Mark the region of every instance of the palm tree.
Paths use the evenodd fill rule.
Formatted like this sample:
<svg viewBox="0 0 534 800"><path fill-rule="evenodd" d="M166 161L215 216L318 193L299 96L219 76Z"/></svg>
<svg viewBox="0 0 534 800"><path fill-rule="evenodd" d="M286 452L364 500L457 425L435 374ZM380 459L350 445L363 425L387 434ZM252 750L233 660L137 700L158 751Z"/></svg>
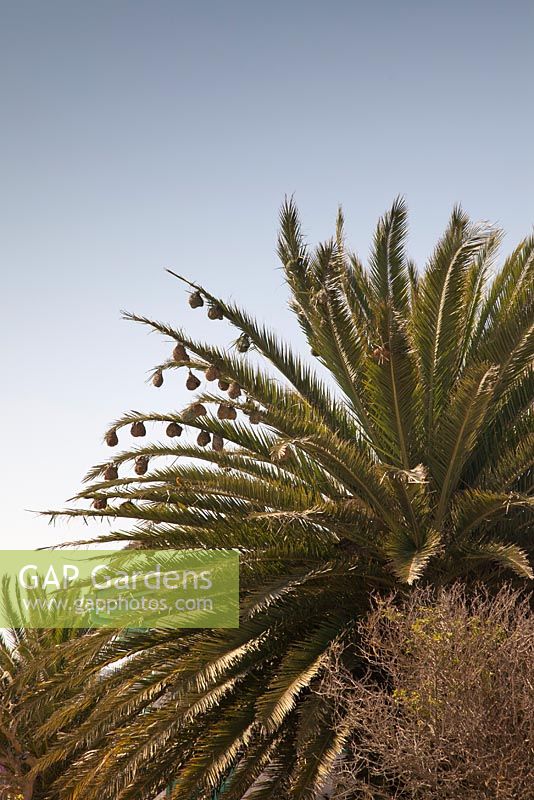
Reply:
<svg viewBox="0 0 534 800"><path fill-rule="evenodd" d="M113 424L105 439L113 446L126 426L141 437L148 422L166 426L170 440L130 448L92 469L79 499L94 501L94 509L70 508L66 515L135 522L134 529L114 531L99 538L150 548L238 548L241 552L241 623L240 630L138 631L120 681L108 689L94 714L98 727L107 729L108 748L87 753L64 775L62 796L70 798L148 798L173 779L173 798L204 798L232 770L224 798L237 800L255 783L254 798L312 798L343 747L347 733L333 727L330 701L315 692L332 641L345 635L368 606L369 593L422 581L440 584L458 578L492 581L513 574L531 580L529 531L533 522L534 237L525 238L497 272L492 268L501 237L499 231L474 223L457 207L422 274L406 256L407 211L400 199L378 223L367 268L346 248L342 213L338 215L335 237L311 251L304 241L295 204L289 199L282 208L278 249L291 295L291 304L316 366L239 307L190 282L192 307L208 306L210 319L225 319L238 332L233 348L196 342L183 330L133 314L124 315L168 337L176 345L171 358L154 369L153 382L158 387L177 370L189 370L188 387L196 388L203 373L209 382L188 408L166 414L130 412ZM197 444L177 438L183 427L200 435ZM135 461L135 475L118 477L117 470ZM120 719L138 707L144 712L124 726Z"/></svg>

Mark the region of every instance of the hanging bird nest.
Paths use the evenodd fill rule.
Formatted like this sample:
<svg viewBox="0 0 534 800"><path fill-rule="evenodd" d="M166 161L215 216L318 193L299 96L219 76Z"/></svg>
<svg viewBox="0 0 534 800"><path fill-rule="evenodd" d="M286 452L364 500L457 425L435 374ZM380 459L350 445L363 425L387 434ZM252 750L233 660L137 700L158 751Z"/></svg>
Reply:
<svg viewBox="0 0 534 800"><path fill-rule="evenodd" d="M254 409L250 411L249 416L249 420L251 424L258 424L263 421L263 416L262 412L258 409Z"/></svg>
<svg viewBox="0 0 534 800"><path fill-rule="evenodd" d="M211 320L224 320L224 315L221 306L217 304L210 305L208 312L208 318Z"/></svg>
<svg viewBox="0 0 534 800"><path fill-rule="evenodd" d="M222 420L235 420L237 417L237 413L235 408L229 405L225 404L221 404L218 408L217 417Z"/></svg>
<svg viewBox="0 0 534 800"><path fill-rule="evenodd" d="M118 477L118 470L116 464L109 464L106 468L103 476L106 481L116 480Z"/></svg>
<svg viewBox="0 0 534 800"><path fill-rule="evenodd" d="M146 434L146 429L144 423L141 421L137 421L132 424L131 429L131 435L134 437L144 437Z"/></svg>
<svg viewBox="0 0 534 800"><path fill-rule="evenodd" d="M218 367L214 365L211 365L206 369L205 374L206 380L211 382L221 377L221 373Z"/></svg>
<svg viewBox="0 0 534 800"><path fill-rule="evenodd" d="M173 350L173 357L174 361L179 362L188 362L190 359L186 349L183 343L178 342L175 346Z"/></svg>
<svg viewBox="0 0 534 800"><path fill-rule="evenodd" d="M218 382L218 387L220 391L226 392L229 388L230 383L226 380L221 378Z"/></svg>
<svg viewBox="0 0 534 800"><path fill-rule="evenodd" d="M220 404L217 411L217 416L219 419L224 420L228 419L228 410L230 407L225 404Z"/></svg>
<svg viewBox="0 0 534 800"><path fill-rule="evenodd" d="M191 391L196 390L200 386L201 382L198 378L194 373L190 371L186 383L186 388Z"/></svg>
<svg viewBox="0 0 534 800"><path fill-rule="evenodd" d="M204 306L204 301L200 291L198 290L190 294L189 299L189 303L190 307L195 309Z"/></svg>
<svg viewBox="0 0 534 800"><path fill-rule="evenodd" d="M205 431L201 431L198 436L197 439L197 444L201 447L205 447L211 441L211 437L209 432Z"/></svg>
<svg viewBox="0 0 534 800"><path fill-rule="evenodd" d="M97 510L102 510L106 509L107 505L107 498L103 497L98 497L100 498L95 498L93 502L93 507Z"/></svg>
<svg viewBox="0 0 534 800"><path fill-rule="evenodd" d="M238 339L236 343L236 349L241 353L246 353L250 349L251 343L250 337L246 333L242 333Z"/></svg>
<svg viewBox="0 0 534 800"><path fill-rule="evenodd" d="M390 360L390 353L389 348L386 344L382 346L378 346L373 349L371 356L374 361L380 365L382 365Z"/></svg>
<svg viewBox="0 0 534 800"><path fill-rule="evenodd" d="M142 475L146 474L148 468L149 458L148 456L138 456L135 461L134 471L138 475Z"/></svg>
<svg viewBox="0 0 534 800"><path fill-rule="evenodd" d="M164 381L163 374L161 369L158 369L154 374L152 380L153 385L157 388L159 388L163 385Z"/></svg>
<svg viewBox="0 0 534 800"><path fill-rule="evenodd" d="M118 437L115 429L114 428L106 433L105 437L105 441L108 446L113 447L118 444Z"/></svg>
<svg viewBox="0 0 534 800"><path fill-rule="evenodd" d="M224 441L223 437L218 434L213 434L212 441L212 449L217 452L221 452L224 448Z"/></svg>
<svg viewBox="0 0 534 800"><path fill-rule="evenodd" d="M171 438L176 437L180 437L183 431L182 426L175 422L170 422L166 429L166 435Z"/></svg>
<svg viewBox="0 0 534 800"><path fill-rule="evenodd" d="M241 387L236 381L231 382L228 390L228 394L231 399L238 399L241 395Z"/></svg>
<svg viewBox="0 0 534 800"><path fill-rule="evenodd" d="M207 415L207 410L205 406L201 403L195 403L189 410L188 417L190 414L191 418L195 418Z"/></svg>

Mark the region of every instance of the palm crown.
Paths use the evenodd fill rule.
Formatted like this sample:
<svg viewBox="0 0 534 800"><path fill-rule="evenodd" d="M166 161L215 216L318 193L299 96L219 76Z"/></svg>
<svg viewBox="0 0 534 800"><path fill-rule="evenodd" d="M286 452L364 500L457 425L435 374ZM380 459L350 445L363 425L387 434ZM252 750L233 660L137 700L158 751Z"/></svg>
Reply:
<svg viewBox="0 0 534 800"><path fill-rule="evenodd" d="M242 621L239 631L140 632L123 671L123 684L113 685L97 713L115 733L103 768L98 751L75 766L78 781L71 798L98 798L112 786L120 798L146 797L172 778L175 797L202 797L233 769L226 796L237 799L262 774L257 797L311 797L340 751L348 732L333 729L330 702L312 691L320 676L331 641L345 632L366 607L369 591L424 580L442 582L461 575L494 578L504 569L531 579L528 533L532 518L533 461L534 237L526 238L496 272L492 267L501 236L497 230L473 223L457 208L421 275L406 254L407 213L400 199L378 223L367 268L345 246L342 214L338 216L335 238L311 250L305 245L295 205L287 200L282 209L278 248L291 294L290 303L314 357L332 376L325 379L276 335L235 305L192 283L191 306L208 305L210 318L225 318L239 333L233 349L193 341L183 330L129 313L127 318L146 324L175 342L173 357L154 370L154 385L160 386L170 371L181 369L208 379L206 389L184 410L167 414L127 413L106 435L111 446L126 425L142 436L147 422L167 424L168 443L149 444L114 455L113 462L95 466L78 498L94 500L95 509L69 509L66 515L136 520L134 530L113 532L101 539L132 540L144 548L240 548L242 560ZM137 722L121 729L122 702L130 719L133 707L145 710ZM196 444L177 438L184 427L200 434ZM134 460L135 476L117 477L123 466ZM144 778L132 782L141 765Z"/></svg>

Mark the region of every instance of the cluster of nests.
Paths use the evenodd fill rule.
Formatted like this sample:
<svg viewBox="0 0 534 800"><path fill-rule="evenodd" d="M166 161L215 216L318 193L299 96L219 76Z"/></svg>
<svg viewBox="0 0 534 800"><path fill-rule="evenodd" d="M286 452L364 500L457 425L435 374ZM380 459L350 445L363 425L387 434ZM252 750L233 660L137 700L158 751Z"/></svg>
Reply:
<svg viewBox="0 0 534 800"><path fill-rule="evenodd" d="M218 366L211 364L205 370L205 379L211 382L217 380L219 390L227 392L230 399L235 400L242 396L242 388L236 381L226 380ZM205 447L211 442L213 451L220 452L224 449L224 438L216 433L211 434L205 430L200 430L196 442L201 447ZM235 420L237 416L236 407L223 402L218 406L217 417L221 420ZM181 363L188 363L190 358L183 343L178 342L173 349L173 361ZM207 409L202 403L198 402L190 406L186 413L187 418L194 419L207 415ZM136 458L134 468L136 474L142 476L148 471L149 456L141 455ZM242 409L252 424L259 424L263 418L262 412L256 407ZM180 437L183 432L183 426L176 422L170 422L166 429L166 435L171 438ZM146 428L142 420L134 421L130 430L132 437L145 437ZM247 334L243 333L236 342L236 349L242 353L247 352L252 344ZM196 391L202 382L190 369L186 382L186 388L190 391ZM118 467L112 463L106 467L103 477L107 481L116 480L118 476ZM189 298L190 307L196 308L204 305L204 300L199 291L195 291ZM105 441L108 446L115 447L119 441L115 427L106 433ZM222 309L217 305L211 305L208 311L208 317L213 320L223 318ZM152 382L155 387L160 388L164 381L162 370L158 369L153 375ZM103 497L95 499L93 504L96 509L105 509L108 501Z"/></svg>

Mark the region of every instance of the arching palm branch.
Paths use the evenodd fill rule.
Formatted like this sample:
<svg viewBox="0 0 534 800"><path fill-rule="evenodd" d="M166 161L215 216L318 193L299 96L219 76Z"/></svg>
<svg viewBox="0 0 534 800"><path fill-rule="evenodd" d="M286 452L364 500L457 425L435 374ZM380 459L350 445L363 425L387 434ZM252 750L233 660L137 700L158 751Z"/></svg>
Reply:
<svg viewBox="0 0 534 800"><path fill-rule="evenodd" d="M118 530L101 538L158 548L240 548L242 556L242 621L239 631L142 632L128 642L132 655L94 713L96 730L108 729L109 749L89 751L62 779L64 798L146 798L172 778L175 798L203 798L234 768L225 798L238 800L261 774L253 798L312 798L343 746L343 735L333 729L330 702L311 691L320 677L330 642L343 634L366 608L369 591L424 580L439 582L468 575L490 579L513 573L531 580L529 537L533 519L534 237L525 239L495 274L491 273L500 238L498 231L473 223L457 208L421 275L406 255L407 213L400 199L378 223L367 269L345 246L341 213L334 238L311 251L304 242L294 202L283 205L278 249L291 293L291 306L317 363L315 367L243 310L192 283L193 305L209 306L211 318L224 317L237 331L236 347L198 343L183 330L133 314L125 316L161 333L177 345L172 357L154 369L156 386L180 369L217 376L242 392L229 398L208 382L188 408L166 414L130 412L113 424L108 443L134 423L155 423L155 430L209 432L215 449L195 445L187 435L112 454L121 475L105 481L106 462L92 469L79 499L96 501L97 508L67 510L66 515L103 518L118 523ZM146 474L125 475L125 467L140 457L150 460ZM131 725L120 727L136 707L144 711ZM121 520L136 521L134 529L120 531ZM90 724L84 741L92 747Z"/></svg>

